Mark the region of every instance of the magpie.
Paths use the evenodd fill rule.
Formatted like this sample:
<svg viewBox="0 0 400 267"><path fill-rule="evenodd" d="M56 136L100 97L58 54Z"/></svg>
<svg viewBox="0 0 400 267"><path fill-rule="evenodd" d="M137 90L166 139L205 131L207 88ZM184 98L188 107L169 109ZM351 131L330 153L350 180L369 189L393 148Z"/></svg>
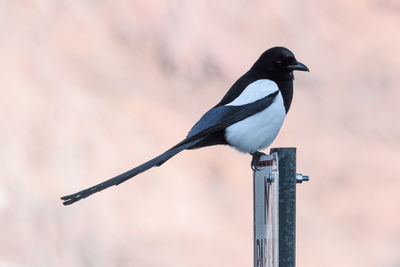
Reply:
<svg viewBox="0 0 400 267"><path fill-rule="evenodd" d="M283 47L274 47L265 51L248 71L236 81L218 104L205 113L189 132L186 138L162 154L128 171L94 186L70 195L61 197L64 205L68 205L114 185L118 185L135 176L155 166L159 166L181 151L216 145L228 145L244 153L248 153L253 156L251 164L253 170L257 170L257 162L262 154L259 150L267 148L276 137L290 108L293 96L293 82L294 78L293 71L309 71L306 65L299 62L291 51Z"/></svg>

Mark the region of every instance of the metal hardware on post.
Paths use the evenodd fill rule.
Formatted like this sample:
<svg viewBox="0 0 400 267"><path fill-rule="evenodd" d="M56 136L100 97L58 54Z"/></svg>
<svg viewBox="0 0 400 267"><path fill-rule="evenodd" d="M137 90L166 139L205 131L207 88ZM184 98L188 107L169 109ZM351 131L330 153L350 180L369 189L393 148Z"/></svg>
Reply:
<svg viewBox="0 0 400 267"><path fill-rule="evenodd" d="M309 181L309 176L302 175L301 173L297 173L296 176L296 181L297 183L301 183L307 181Z"/></svg>

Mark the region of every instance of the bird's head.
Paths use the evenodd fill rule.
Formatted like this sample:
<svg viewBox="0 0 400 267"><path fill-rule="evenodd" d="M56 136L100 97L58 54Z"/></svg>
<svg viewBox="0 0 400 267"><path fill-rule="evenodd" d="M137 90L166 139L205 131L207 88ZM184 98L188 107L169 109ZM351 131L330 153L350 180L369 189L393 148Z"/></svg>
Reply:
<svg viewBox="0 0 400 267"><path fill-rule="evenodd" d="M265 51L255 63L251 69L255 73L259 75L264 76L267 78L286 79L293 79L293 70L304 71L309 71L306 65L296 60L295 56L291 51L286 48L282 47L274 47Z"/></svg>

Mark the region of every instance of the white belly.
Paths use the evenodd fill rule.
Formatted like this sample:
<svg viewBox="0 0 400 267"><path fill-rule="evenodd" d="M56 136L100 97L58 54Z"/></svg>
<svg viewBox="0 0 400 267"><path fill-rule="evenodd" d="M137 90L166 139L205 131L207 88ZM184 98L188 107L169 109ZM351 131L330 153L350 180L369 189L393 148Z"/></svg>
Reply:
<svg viewBox="0 0 400 267"><path fill-rule="evenodd" d="M280 91L274 102L267 109L249 117L226 128L225 133L225 137L229 144L236 148L238 150L245 153L252 153L259 150L264 149L270 145L276 137L283 123L286 113L283 101Z"/></svg>

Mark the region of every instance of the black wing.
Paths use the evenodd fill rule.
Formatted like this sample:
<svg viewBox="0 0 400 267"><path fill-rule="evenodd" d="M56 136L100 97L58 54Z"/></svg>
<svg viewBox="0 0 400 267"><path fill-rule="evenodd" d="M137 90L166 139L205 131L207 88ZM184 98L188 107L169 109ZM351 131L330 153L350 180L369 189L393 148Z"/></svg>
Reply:
<svg viewBox="0 0 400 267"><path fill-rule="evenodd" d="M280 90L278 90L263 98L251 103L239 106L218 106L213 108L203 115L199 121L195 124L188 134L186 138L174 147L180 146L193 141L202 139L212 134L223 130L229 126L244 119L264 110L270 106L274 101Z"/></svg>

